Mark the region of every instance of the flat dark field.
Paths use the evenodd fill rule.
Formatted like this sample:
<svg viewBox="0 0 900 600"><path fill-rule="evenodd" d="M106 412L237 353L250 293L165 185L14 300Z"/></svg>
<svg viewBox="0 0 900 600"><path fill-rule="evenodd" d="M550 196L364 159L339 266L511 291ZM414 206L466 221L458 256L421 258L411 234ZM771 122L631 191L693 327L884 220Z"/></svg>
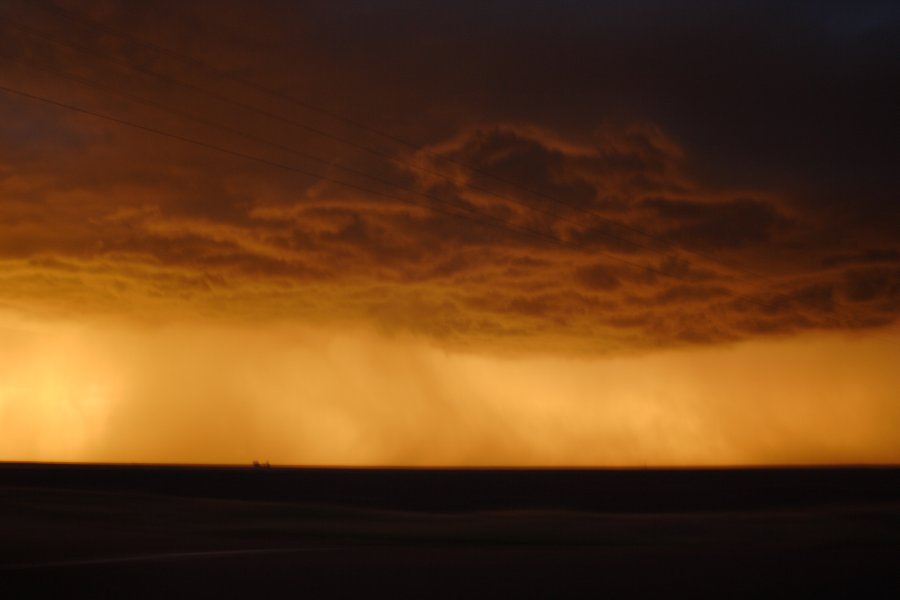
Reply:
<svg viewBox="0 0 900 600"><path fill-rule="evenodd" d="M0 466L0 598L22 598L50 592L51 597L306 597L395 596L428 598L604 596L609 597L807 597L900 598L900 468L814 468L691 470L530 470L326 469L4 464Z"/></svg>

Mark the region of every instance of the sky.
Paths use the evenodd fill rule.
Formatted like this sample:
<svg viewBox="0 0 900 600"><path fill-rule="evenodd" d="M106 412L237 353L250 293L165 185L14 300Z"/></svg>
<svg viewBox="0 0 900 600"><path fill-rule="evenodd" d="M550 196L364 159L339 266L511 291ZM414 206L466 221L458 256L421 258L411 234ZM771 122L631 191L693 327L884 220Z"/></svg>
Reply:
<svg viewBox="0 0 900 600"><path fill-rule="evenodd" d="M227 1L8 0L0 9L0 460L416 466L646 466L900 463L900 188L897 105L900 98L900 9L896 2L648 1Z"/></svg>

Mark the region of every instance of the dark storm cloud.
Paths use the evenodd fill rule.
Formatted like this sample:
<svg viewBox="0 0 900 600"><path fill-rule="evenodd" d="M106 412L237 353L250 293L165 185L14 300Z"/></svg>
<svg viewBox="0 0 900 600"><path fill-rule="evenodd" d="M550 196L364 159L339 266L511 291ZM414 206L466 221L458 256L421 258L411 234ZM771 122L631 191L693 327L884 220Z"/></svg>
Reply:
<svg viewBox="0 0 900 600"><path fill-rule="evenodd" d="M598 290L611 290L615 289L621 285L619 278L612 274L608 266L601 264L579 268L576 272L576 280L585 286L589 289Z"/></svg>
<svg viewBox="0 0 900 600"><path fill-rule="evenodd" d="M775 207L757 200L745 199L737 199L713 204L679 200L650 199L643 202L643 206L655 212L659 221L667 224L666 238L687 246L715 250L725 247L736 246L765 242L771 238L776 227L789 225L788 220L781 216Z"/></svg>
<svg viewBox="0 0 900 600"><path fill-rule="evenodd" d="M604 117L650 119L690 146L698 171L713 182L751 184L792 183L799 186L814 175L826 179L818 184L849 183L857 191L863 173L875 176L874 185L897 180L888 167L897 155L895 104L897 84L900 15L895 2L600 2L564 1L549 3L492 2L450 7L442 2L341 3L340 8L317 5L312 9L328 24L312 33L315 44L334 52L334 65L352 73L363 46L374 60L391 66L371 74L388 80L393 87L415 84L429 96L427 106L440 107L443 95L464 96L492 118L543 118L578 131Z"/></svg>
<svg viewBox="0 0 900 600"><path fill-rule="evenodd" d="M874 248L863 251L831 256L824 258L822 262L823 266L837 266L851 264L890 263L900 263L900 250L887 248Z"/></svg>
<svg viewBox="0 0 900 600"><path fill-rule="evenodd" d="M5 49L255 136L254 140L4 61L0 74L8 85L284 165L264 165L5 95L0 97L0 247L5 295L21 305L44 297L71 310L107 310L116 303L139 311L178 309L308 320L364 319L390 330L410 330L450 344L588 350L721 341L772 333L869 326L892 322L898 311L898 139L895 115L900 77L897 8L889 2L477 2L200 2L96 3L73 1L64 5L337 114L416 142L406 145L214 75L23 3L13 3L15 17L50 35L215 92L209 95L16 34Z"/></svg>
<svg viewBox="0 0 900 600"><path fill-rule="evenodd" d="M847 298L854 302L879 303L884 311L889 314L900 304L900 268L881 268L853 269L845 272L843 285Z"/></svg>
<svg viewBox="0 0 900 600"><path fill-rule="evenodd" d="M498 179L502 182L513 182L518 190L524 189L531 192L531 202L548 196L557 201L556 206L572 203L579 207L591 206L596 197L597 190L590 182L574 173L567 163L572 161L563 152L544 145L537 140L526 137L513 130L496 128L488 131L479 131L468 138L460 148L443 154L441 158L468 165L476 166L478 170L491 176L473 173L473 183L481 187L494 188Z"/></svg>

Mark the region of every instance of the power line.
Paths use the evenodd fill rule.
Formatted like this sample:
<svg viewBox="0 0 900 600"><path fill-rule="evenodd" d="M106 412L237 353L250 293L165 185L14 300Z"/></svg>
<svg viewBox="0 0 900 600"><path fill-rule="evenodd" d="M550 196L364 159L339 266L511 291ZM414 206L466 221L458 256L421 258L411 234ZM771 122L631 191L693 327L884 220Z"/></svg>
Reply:
<svg viewBox="0 0 900 600"><path fill-rule="evenodd" d="M129 62L117 60L86 47L56 40L32 29L10 21L6 25L15 30L57 46L95 57L110 63L193 91L200 94L245 110L249 110L256 113L323 136L333 140L370 153L399 165L440 177L455 184L453 177L399 160L388 154L377 151L305 124L259 108L253 105L228 98L179 79L152 70L138 67ZM486 189L467 183L465 187L517 205L529 210L556 218L579 226L585 224L577 219L506 197ZM599 235L619 241L634 247L657 252L656 248L607 232L599 232ZM282 148L297 154L303 154L312 160L322 161L323 159L280 145ZM336 168L342 168L371 179L373 176L335 164ZM378 178L382 183L397 186ZM602 220L615 224L611 219Z"/></svg>
<svg viewBox="0 0 900 600"><path fill-rule="evenodd" d="M287 145L281 144L230 126L209 120L181 110L150 100L138 95L95 81L60 71L48 66L8 56L0 53L0 55L18 64L96 89L109 92L123 97L135 102L178 117L215 129L234 134L249 140L299 156L307 160L321 164L327 167L338 169L357 176L362 177L381 184L437 202L447 202L441 198L356 169L338 164Z"/></svg>
<svg viewBox="0 0 900 600"><path fill-rule="evenodd" d="M239 157L304 174L308 176L408 203L405 199L375 191L365 187L318 175L308 171L221 147L167 132L128 122L124 120L46 99L8 88L1 88L12 93L16 93L100 118L109 120L208 148L228 153ZM508 232L516 232L535 237L563 246L568 246L567 242L534 230L513 225L503 220L489 217L485 220L485 215L467 206L451 203L439 198L412 190L366 173L338 166L350 172L430 199L479 216L480 219L467 217L432 206L425 206L430 209L459 218L464 218L503 229ZM275 143L242 131L223 125L201 120L195 116L142 99L133 94L129 94L104 86L112 92L132 97L136 101L204 124L208 126L225 130L271 146L303 156L308 159L331 165L328 161L289 147ZM152 71L142 70L130 64L100 56L115 64L188 87L216 99L227 100L197 87ZM607 252L597 252L621 263L659 275L690 282L688 280L668 272L645 265L626 260ZM767 302L736 293L735 299L742 299L767 308L773 308L778 299L773 299ZM74 46L56 41L33 31L25 31L56 45L74 47ZM56 71L57 75L91 85L88 80L66 75ZM649 249L634 242L606 234L619 240ZM246 105L240 104L252 110L258 110L250 105ZM80 52L84 49L74 48ZM280 118L276 115L272 118ZM421 203L413 203L423 206Z"/></svg>
<svg viewBox="0 0 900 600"><path fill-rule="evenodd" d="M91 80L59 71L46 66L36 66L15 57L13 61L84 85L107 91L128 98L133 101L206 126L238 135L250 140L277 148L327 166L336 168L427 199L462 208L473 214L482 215L479 211L447 202L433 195L400 185L388 180L351 168L333 164L329 161L285 145L277 143L232 127L211 121L181 110L169 107L134 94ZM661 270L621 258L611 253L601 253L627 265L690 284L690 280ZM548 240L552 240L556 243L568 247L566 241L524 227L513 225L501 219L492 219L518 232ZM735 298L742 299L765 308L771 308L777 300L773 299L769 303L741 294L736 294ZM765 292L770 291L757 283L759 289ZM639 246L652 251L653 249L643 246Z"/></svg>
<svg viewBox="0 0 900 600"><path fill-rule="evenodd" d="M383 138L391 140L416 152L425 150L422 146L366 124L268 87L246 78L219 69L202 60L143 39L87 16L82 13L61 7L48 0L37 0L46 8L72 21L77 21L91 28L169 56L202 69L222 79L230 80L270 96L279 98L311 111L320 113ZM632 225L611 219L589 208L574 207L568 203L520 184L461 161L425 152L432 159L456 164L474 172L567 207L586 211L599 221L615 227L622 228L660 243L669 248L678 250L732 270L741 272L761 280L771 281L771 277L700 251L688 249L669 239L645 231ZM453 181L451 176L420 167L326 132L315 131L337 141L377 155L396 163ZM526 208L561 218L557 213L542 211L533 206L516 201L467 183L468 188L519 204ZM607 232L598 232L599 235L618 240L640 248L659 251L649 247ZM284 120L280 115L268 115L273 118ZM303 124L297 124L298 127L308 127ZM259 110L251 106L250 110Z"/></svg>
<svg viewBox="0 0 900 600"><path fill-rule="evenodd" d="M19 96L147 132L273 167L302 174L313 179L324 181L409 204L414 204L450 216L494 227L509 233L518 233L530 236L546 242L565 247L571 247L570 243L534 230L509 224L508 222L485 215L467 206L449 202L436 198L434 200L450 206L455 209L461 209L474 214L470 216L418 202L414 202L404 198L319 174L301 168L238 151L153 127L144 125L88 109L9 87L0 85L0 91ZM602 252L609 259L665 277L679 278L674 275L653 267L627 260L610 253Z"/></svg>
<svg viewBox="0 0 900 600"><path fill-rule="evenodd" d="M91 80L60 71L44 65L35 65L33 61L26 61L19 58L11 58L7 55L8 59L31 68L128 98L133 101L206 126L238 135L250 140L283 150L321 164L348 172L419 196L482 216L483 213L464 205L449 202L440 198L349 167L334 164L317 156L263 138L223 124L217 123L116 88ZM568 248L571 244L565 241L532 229L511 224L501 219L489 219L509 230L536 237ZM624 259L614 254L602 251L598 253L629 266L647 271L660 276L673 278L685 282L689 280L656 268ZM368 188L313 174L309 171L294 169L302 173L341 185L346 185L390 198L405 201L395 196L382 194ZM176 134L171 134L152 128L132 124L130 125L187 142L196 143L212 149L225 150L203 142L194 141ZM131 124L125 121L76 107L57 103L57 105L101 118L107 118L121 124ZM262 160L272 166L288 168L288 166L263 159L258 159L249 155L228 151L251 160ZM653 251L653 249L643 245L635 244L639 247ZM751 303L756 300L746 297Z"/></svg>
<svg viewBox="0 0 900 600"><path fill-rule="evenodd" d="M316 105L304 101L236 75L225 72L203 61L147 41L76 12L61 7L51 2L41 2L45 7L67 19L80 22L90 27L174 58L212 73L221 79L228 79L267 95L279 98L311 111L317 112L410 148L415 152L423 152L433 160L448 162L461 166L472 172L506 184L564 207L589 213L597 220L608 225L626 230L658 243L669 249L678 250L711 263L761 279L769 279L765 275L699 251L685 248L664 237L647 232L635 226L608 218L590 207L576 207L553 196L534 190L465 162L424 151L423 147ZM399 159L394 156L311 126L259 108L250 104L235 101L152 71L135 69L193 89L217 99L286 123L412 169L456 183L452 176ZM506 197L471 183L465 183L465 187L524 207L528 209L581 225L582 223L559 213L542 209L512 198ZM607 232L597 234L641 248L657 252L659 250Z"/></svg>
<svg viewBox="0 0 900 600"><path fill-rule="evenodd" d="M474 214L468 215L406 199L351 183L318 174L301 168L238 151L153 127L140 124L134 122L20 90L0 85L0 91L37 101L164 137L265 165L301 174L316 180L326 181L352 189L377 195L409 204L414 204L456 218L494 227L509 233L518 233L531 236L546 242L565 247L571 246L567 242L530 229L511 226L505 221L488 217L465 206L447 202L442 202L456 209L462 209ZM650 266L630 261L609 253L600 253L608 258L638 269L669 278L685 281L682 277ZM772 308L775 300L767 302L741 294L734 294L734 299L741 299L765 308Z"/></svg>

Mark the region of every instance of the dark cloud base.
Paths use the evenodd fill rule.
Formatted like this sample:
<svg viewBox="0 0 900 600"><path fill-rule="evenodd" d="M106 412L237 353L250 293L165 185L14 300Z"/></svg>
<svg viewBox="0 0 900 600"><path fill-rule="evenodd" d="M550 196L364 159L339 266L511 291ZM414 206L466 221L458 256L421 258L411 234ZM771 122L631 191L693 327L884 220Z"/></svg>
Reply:
<svg viewBox="0 0 900 600"><path fill-rule="evenodd" d="M887 109L897 98L897 15L887 2L728 6L689 2L679 11L654 2L518 8L519 20L502 30L490 8L471 6L439 24L440 10L394 1L376 11L351 3L339 10L321 3L273 4L255 14L243 2L228 2L204 21L206 3L177 8L158 1L156 11L113 2L103 9L72 2L76 9L291 93L305 80L311 101L428 144L414 151L316 114L302 114L307 121L399 159L392 162L207 98L22 38L12 49L195 114L234 124L282 147L295 147L328 160L325 167L274 147L246 141L4 63L4 83L344 181L353 188L260 165L0 95L0 303L18 310L156 318L194 314L222 318L368 322L388 331L410 331L447 345L502 350L600 352L719 342L820 330L871 329L894 323L900 308L900 223L895 209L898 151ZM189 68L26 8L16 14L55 36L103 48L112 55L185 78ZM199 76L192 81L231 97L301 119L282 103ZM468 13L475 17L464 48L451 24ZM377 27L353 30L361 11L374 23L392 20L391 37ZM189 23L205 23L194 40L186 34Z"/></svg>

